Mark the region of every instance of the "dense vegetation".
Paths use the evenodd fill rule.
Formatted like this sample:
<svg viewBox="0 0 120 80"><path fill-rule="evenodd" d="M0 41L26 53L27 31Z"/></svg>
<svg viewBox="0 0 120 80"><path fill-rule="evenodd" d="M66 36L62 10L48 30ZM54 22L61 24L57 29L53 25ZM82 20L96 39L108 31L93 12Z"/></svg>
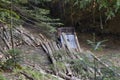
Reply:
<svg viewBox="0 0 120 80"><path fill-rule="evenodd" d="M60 20L58 19L52 19L48 16L50 16L49 13L50 11L46 5L46 4L50 2L50 0L34 0L36 1L28 0L17 0L19 1L13 0L1 0L0 4L1 8L1 12L0 13L1 15L0 20L2 23L9 24L9 25L12 24L12 26L17 25L33 26L36 27L36 26L41 29L43 29L40 31L44 33L47 32L54 32L55 30L56 29L52 26L61 25L61 23L57 22Z"/></svg>
<svg viewBox="0 0 120 80"><path fill-rule="evenodd" d="M29 0L17 0L19 1L13 0L1 0L0 3L1 10L0 14L0 21L3 23L8 23L10 24L12 18L12 23L17 24L28 24L33 26L39 26L46 30L55 31L53 27L51 26L57 26L62 25L58 22L59 18L58 20L59 17L63 23L67 26L80 26L82 22L85 23L89 23L88 25L96 27L96 26L100 28L101 29L103 29L103 27L107 20L108 20L118 15L120 11L120 1L118 0L33 0L35 1ZM49 13L55 17L53 18L58 18L56 19L51 19ZM42 30L43 32L45 31L43 30ZM42 27L45 26L47 27Z"/></svg>
<svg viewBox="0 0 120 80"><path fill-rule="evenodd" d="M52 14L51 12L51 14L57 17L60 17L63 22L64 22L66 26L75 26L81 29L79 29L79 30L91 28L93 29L94 28L100 31L101 32L105 29L107 28L108 30L108 27L106 25L108 22L116 16L119 16L120 10L120 1L118 0L53 0ZM56 11L57 10L59 11Z"/></svg>

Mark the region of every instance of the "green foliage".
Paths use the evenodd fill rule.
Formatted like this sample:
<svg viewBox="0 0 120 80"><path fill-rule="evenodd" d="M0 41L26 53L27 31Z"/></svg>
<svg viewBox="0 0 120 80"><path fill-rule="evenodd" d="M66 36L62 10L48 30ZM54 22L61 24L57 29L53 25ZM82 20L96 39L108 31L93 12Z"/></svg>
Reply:
<svg viewBox="0 0 120 80"><path fill-rule="evenodd" d="M7 80L7 79L0 74L0 80Z"/></svg>
<svg viewBox="0 0 120 80"><path fill-rule="evenodd" d="M1 69L6 70L13 70L13 69L18 67L19 69L20 67L19 61L20 63L21 59L20 53L21 53L19 50L15 49L14 50L10 50L4 54L6 59L3 63L2 61Z"/></svg>
<svg viewBox="0 0 120 80"><path fill-rule="evenodd" d="M29 80L26 78L27 77L22 74L19 73L25 73L26 75L30 75L28 76L36 80L60 80L50 74L46 74L40 71L34 69L30 67L24 67L20 70L21 69L14 69L15 76L16 74L19 80Z"/></svg>
<svg viewBox="0 0 120 80"><path fill-rule="evenodd" d="M73 60L69 60L72 66L71 66L73 69L74 70L78 73L76 74L82 75L82 77L85 77L86 76L92 79L93 80L94 76L95 78L94 74L95 76L94 72L92 73L89 72L90 67L92 71L93 68L93 72L96 68L96 73L99 69L100 71L102 74L103 75L97 76L95 80L119 80L120 76L116 74L119 74L119 72L116 72L120 70L120 68L116 67L113 65L114 66L109 66L109 68L104 66L102 66L102 64L98 61L96 60L94 63L94 58L88 54L86 53L84 54L79 55L83 58L80 60L79 59ZM102 68L99 68L100 65Z"/></svg>
<svg viewBox="0 0 120 80"><path fill-rule="evenodd" d="M85 78L84 79L90 78L91 80L95 79L96 80L119 80L119 76L118 75L116 75L120 73L116 71L120 69L116 68L114 65L110 66L109 64L109 68L102 65L101 62L100 62L95 59L94 58L91 54L87 53L81 54L83 53L78 53L76 54L80 56L80 59L70 59L68 56L69 53L65 52L67 51L61 50L60 51L56 51L53 56L56 60L56 62L55 67L52 66L54 65L50 66L55 69L52 70L55 70L56 67L57 70L64 71L62 72L66 73L66 65L64 64L69 64L69 66L72 71L72 74L73 72L75 77L76 75L79 79L79 75L81 79ZM96 79L95 76L95 72L94 72L95 70L98 75L98 72L99 72L103 75L99 75L100 76L96 75ZM106 60L103 61L102 59L103 64Z"/></svg>
<svg viewBox="0 0 120 80"><path fill-rule="evenodd" d="M73 6L76 6L76 8L80 6L80 8L85 9L83 10L87 9L85 10L90 9L92 8L90 7L95 8L99 10L105 10L104 14L105 13L107 17L107 19L111 19L110 18L115 16L116 13L120 11L120 0L65 0L65 3L73 3Z"/></svg>
<svg viewBox="0 0 120 80"><path fill-rule="evenodd" d="M14 23L15 22L19 19L20 19L19 15L15 12L7 9L1 8L0 9L0 21L3 23L10 24L11 22L10 23L11 19Z"/></svg>
<svg viewBox="0 0 120 80"><path fill-rule="evenodd" d="M44 34L49 36L49 33L52 33L56 31L54 26L61 25L61 22L60 24L59 19L54 19L50 18L49 12L50 13L49 7L46 6L46 3L50 2L52 0L10 0L12 1L8 0L1 0L0 3L0 21L3 23L8 24L12 24L12 26L17 25L27 24L28 27L28 25L33 27L33 26L37 27L36 26L41 29L41 33L45 33ZM9 7L6 7L7 6Z"/></svg>
<svg viewBox="0 0 120 80"><path fill-rule="evenodd" d="M94 49L92 50L100 50L104 47L106 46L103 44L103 43L109 40L96 41L96 37L94 32L93 34L93 40L91 41L92 40L87 40L88 45L92 45L90 46Z"/></svg>
<svg viewBox="0 0 120 80"><path fill-rule="evenodd" d="M102 26L101 28L103 28L103 26L105 27L107 26L104 26L106 23L106 21L111 19L114 18L114 17L119 15L120 11L120 1L118 0L54 0L52 1L54 6L51 8L55 9L53 8L56 7L57 3L58 4L60 5L56 8L60 10L59 11L53 10L53 11L55 14L56 17L56 15L60 17L66 26L67 25L78 26L83 28L87 26L87 27L91 27L91 24L93 28L93 24L98 30L98 26ZM54 12L58 12L56 13ZM92 19L89 19L90 18ZM85 23L87 24L84 24Z"/></svg>
<svg viewBox="0 0 120 80"><path fill-rule="evenodd" d="M109 68L104 68L102 69L103 77L102 75L102 80L119 80L119 76L116 76L116 75L113 71L108 69Z"/></svg>
<svg viewBox="0 0 120 80"><path fill-rule="evenodd" d="M42 80L44 77L42 76L44 75L36 71L29 68L26 68L25 70L26 74L32 75L30 76L32 77L36 80L40 80L38 79Z"/></svg>
<svg viewBox="0 0 120 80"><path fill-rule="evenodd" d="M104 40L96 42L89 40L87 40L87 44L88 42L89 46L90 44L94 51L95 50L99 50L103 48L104 47L106 46L102 44L107 41L109 40Z"/></svg>

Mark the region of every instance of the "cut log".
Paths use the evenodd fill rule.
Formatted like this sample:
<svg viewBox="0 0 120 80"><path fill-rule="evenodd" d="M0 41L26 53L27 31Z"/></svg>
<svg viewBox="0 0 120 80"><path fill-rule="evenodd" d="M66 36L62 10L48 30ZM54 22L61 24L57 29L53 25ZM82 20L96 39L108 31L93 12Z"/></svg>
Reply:
<svg viewBox="0 0 120 80"><path fill-rule="evenodd" d="M40 38L44 41L48 41L47 40L42 34L39 34Z"/></svg>
<svg viewBox="0 0 120 80"><path fill-rule="evenodd" d="M55 51L55 49L52 44L52 41L49 41L48 44L52 51L53 54Z"/></svg>
<svg viewBox="0 0 120 80"><path fill-rule="evenodd" d="M12 47L8 41L3 37L0 35L0 37L3 41L7 47L8 49L12 49Z"/></svg>
<svg viewBox="0 0 120 80"><path fill-rule="evenodd" d="M41 45L43 49L46 53L50 53L49 52L47 48L44 43L41 43Z"/></svg>
<svg viewBox="0 0 120 80"><path fill-rule="evenodd" d="M19 72L26 77L26 78L30 80L34 80L34 78L33 78L26 73L24 72Z"/></svg>
<svg viewBox="0 0 120 80"><path fill-rule="evenodd" d="M79 44L79 43L76 33L74 33L75 35L75 39L77 46L79 52L82 52L82 50Z"/></svg>
<svg viewBox="0 0 120 80"><path fill-rule="evenodd" d="M49 45L49 42L46 42L45 45L48 50L49 57L50 57L54 67L54 72L57 76L58 74L58 72L56 66L56 60L55 60L51 49Z"/></svg>
<svg viewBox="0 0 120 80"><path fill-rule="evenodd" d="M35 47L34 43L28 38L30 37L28 37L23 34L22 35L23 41L28 45Z"/></svg>
<svg viewBox="0 0 120 80"><path fill-rule="evenodd" d="M59 49L56 43L57 42L52 42L52 44L55 50L58 51Z"/></svg>

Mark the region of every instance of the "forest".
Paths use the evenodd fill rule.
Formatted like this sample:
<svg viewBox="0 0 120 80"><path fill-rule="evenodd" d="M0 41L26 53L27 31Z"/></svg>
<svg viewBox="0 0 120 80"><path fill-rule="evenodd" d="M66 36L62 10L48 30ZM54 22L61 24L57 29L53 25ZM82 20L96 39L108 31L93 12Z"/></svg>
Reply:
<svg viewBox="0 0 120 80"><path fill-rule="evenodd" d="M0 80L120 80L120 0L0 0Z"/></svg>

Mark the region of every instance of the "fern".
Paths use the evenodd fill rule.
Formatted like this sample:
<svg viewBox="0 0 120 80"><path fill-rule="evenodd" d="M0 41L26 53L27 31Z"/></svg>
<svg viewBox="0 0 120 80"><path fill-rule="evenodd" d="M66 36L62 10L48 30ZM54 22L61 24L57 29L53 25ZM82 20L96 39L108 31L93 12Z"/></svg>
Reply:
<svg viewBox="0 0 120 80"><path fill-rule="evenodd" d="M102 44L105 42L109 40L104 40L96 42L89 40L87 40L87 42L90 46L91 45L94 50L98 50L103 47L104 47L106 46Z"/></svg>

